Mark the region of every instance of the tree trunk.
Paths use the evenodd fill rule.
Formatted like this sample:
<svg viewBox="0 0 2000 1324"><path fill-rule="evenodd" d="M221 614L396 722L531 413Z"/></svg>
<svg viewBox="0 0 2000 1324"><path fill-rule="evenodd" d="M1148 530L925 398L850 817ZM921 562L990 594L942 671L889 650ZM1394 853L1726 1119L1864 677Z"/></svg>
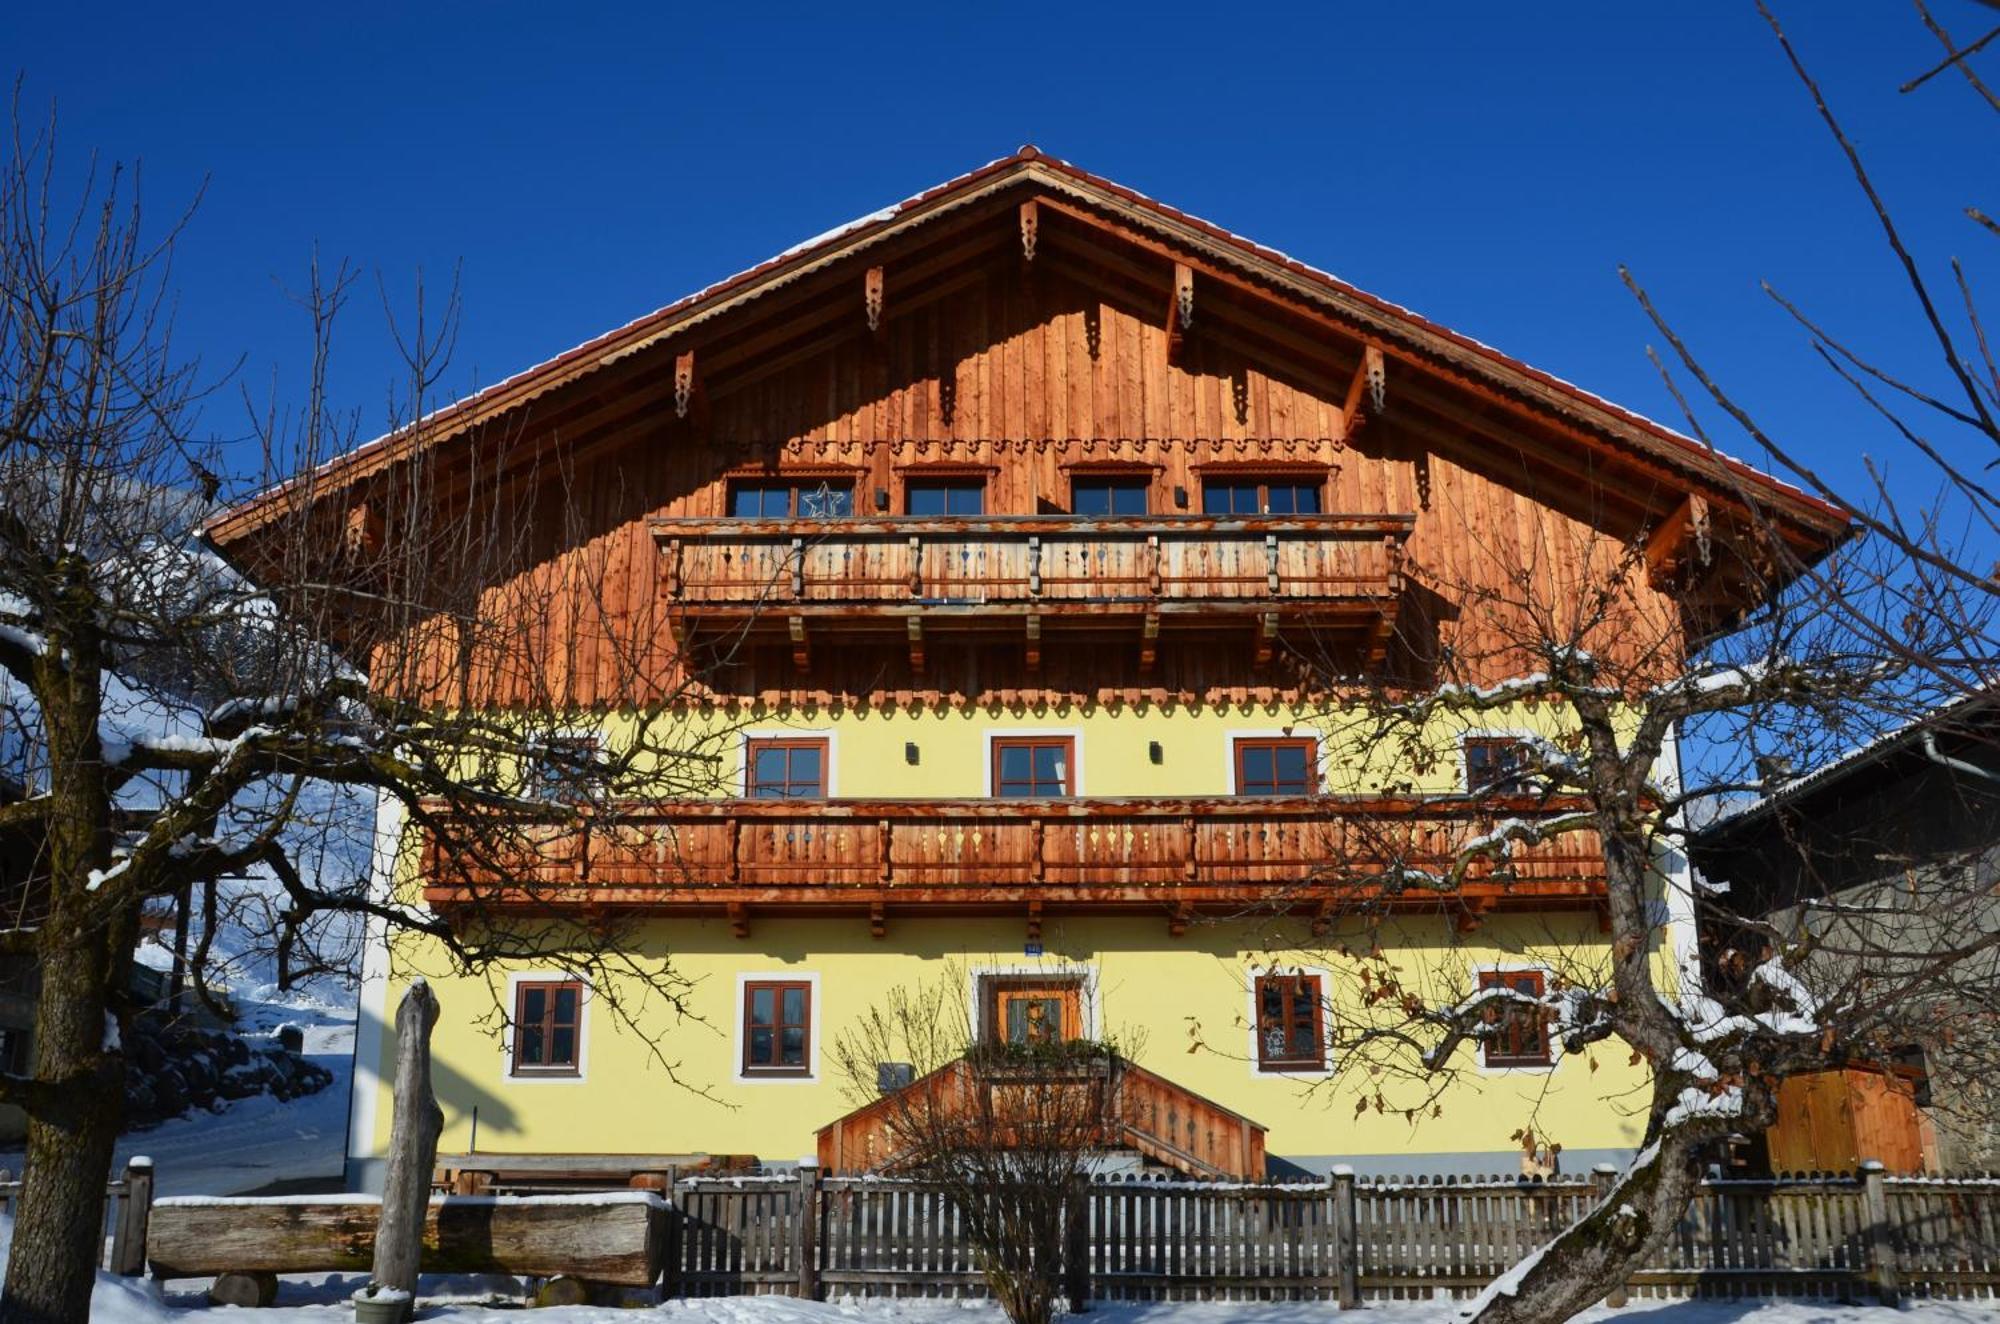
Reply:
<svg viewBox="0 0 2000 1324"><path fill-rule="evenodd" d="M36 1018L35 1079L51 1094L29 1109L26 1162L4 1292L0 1299L0 1324L67 1324L87 1320L103 1242L103 1222L111 1163L124 1112L122 1053L106 1048L106 982L108 965L97 943L83 942L43 951L41 989Z"/></svg>
<svg viewBox="0 0 2000 1324"><path fill-rule="evenodd" d="M1601 1205L1500 1279L1465 1308L1462 1316L1479 1324L1538 1324L1567 1319L1599 1302L1625 1283L1672 1231L1696 1189L1699 1178L1693 1160L1693 1140L1669 1133L1656 1147L1643 1152L1635 1167L1622 1176Z"/></svg>
<svg viewBox="0 0 2000 1324"><path fill-rule="evenodd" d="M396 1015L397 1053L393 1091L393 1114L382 1208L375 1249L372 1286L415 1294L430 1187L444 1117L433 1092L430 1074L430 1040L440 1007L424 980L413 981Z"/></svg>

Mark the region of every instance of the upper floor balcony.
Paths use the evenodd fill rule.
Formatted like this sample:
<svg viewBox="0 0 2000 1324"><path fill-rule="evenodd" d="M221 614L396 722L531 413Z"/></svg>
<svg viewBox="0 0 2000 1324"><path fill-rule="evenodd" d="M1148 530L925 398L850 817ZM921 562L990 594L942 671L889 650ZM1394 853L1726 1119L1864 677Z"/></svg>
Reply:
<svg viewBox="0 0 2000 1324"><path fill-rule="evenodd" d="M920 670L925 639L949 632L978 632L1024 642L1028 666L1038 665L1044 630L1123 632L1136 641L1142 666L1150 666L1163 631L1200 626L1206 639L1233 619L1263 658L1287 623L1305 623L1352 639L1370 661L1379 659L1394 623L1404 546L1416 519L1408 515L1313 514L1266 516L1157 515L1104 517L998 515L811 519L657 518L650 525L664 558L670 618L682 638L703 630L764 632L791 639L799 666L808 667L813 638L885 635L907 644Z"/></svg>
<svg viewBox="0 0 2000 1324"><path fill-rule="evenodd" d="M1320 796L913 800L727 799L615 804L540 823L512 822L498 837L467 820L440 816L424 842L425 900L441 907L583 907L600 911L704 910L742 920L752 909L793 911L841 908L869 914L879 928L887 909L985 908L1039 913L1043 905L1093 909L1155 907L1172 916L1258 905L1327 910L1352 903L1453 910L1463 919L1497 908L1594 907L1603 896L1604 862L1595 832L1571 831L1479 855L1456 876L1451 869L1504 821L1546 822L1577 807L1531 799Z"/></svg>

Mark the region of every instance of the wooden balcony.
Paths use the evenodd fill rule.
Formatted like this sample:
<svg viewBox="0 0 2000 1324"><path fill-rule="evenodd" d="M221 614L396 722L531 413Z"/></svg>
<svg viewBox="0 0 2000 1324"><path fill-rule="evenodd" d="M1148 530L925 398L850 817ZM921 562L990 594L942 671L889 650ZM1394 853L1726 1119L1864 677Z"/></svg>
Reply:
<svg viewBox="0 0 2000 1324"><path fill-rule="evenodd" d="M1532 820L1572 806L1453 798L1403 799L1320 796L1180 799L940 800L710 800L618 805L561 821L511 823L502 833L442 816L425 846L426 900L435 905L727 913L740 919L752 909L794 912L840 908L869 914L879 928L887 910L986 908L990 911L1161 907L1174 914L1268 902L1322 908L1366 900L1394 907L1437 908L1437 890L1383 876L1444 871L1470 840L1492 831L1495 814ZM1541 844L1517 844L1504 870L1482 859L1443 903L1473 917L1489 909L1590 907L1603 896L1603 861L1595 833L1572 831Z"/></svg>
<svg viewBox="0 0 2000 1324"><path fill-rule="evenodd" d="M884 635L907 643L920 670L925 639L949 631L1010 635L1023 641L1029 666L1038 665L1043 629L1129 633L1139 641L1142 665L1150 665L1162 631L1199 627L1211 638L1218 623L1236 619L1264 657L1282 627L1299 621L1353 635L1374 661L1386 645L1400 592L1402 552L1415 516L1327 514L1273 517L1154 516L1132 517L1005 516L794 520L654 519L650 525L665 560L670 619L683 640L703 630L742 630L788 637L801 669L809 667L811 641L818 636Z"/></svg>

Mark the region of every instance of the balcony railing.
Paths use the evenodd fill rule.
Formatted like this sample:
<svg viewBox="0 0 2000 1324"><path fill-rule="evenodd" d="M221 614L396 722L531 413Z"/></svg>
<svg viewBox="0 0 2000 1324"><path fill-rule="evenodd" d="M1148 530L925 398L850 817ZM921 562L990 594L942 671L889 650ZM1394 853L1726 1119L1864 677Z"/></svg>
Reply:
<svg viewBox="0 0 2000 1324"><path fill-rule="evenodd" d="M669 601L688 612L767 609L812 613L944 608L1053 613L1106 610L1172 611L1379 604L1397 595L1402 548L1415 517L1331 514L1252 518L1189 516L1118 517L1012 516L791 520L657 518L650 525L665 559Z"/></svg>
<svg viewBox="0 0 2000 1324"><path fill-rule="evenodd" d="M1572 807L1539 802L1497 805L1491 800L1321 797L1175 799L945 800L712 800L620 805L550 823L511 822L497 835L482 824L442 817L425 847L424 874L430 902L635 907L873 903L951 905L1027 901L1092 905L1237 903L1279 897L1374 896L1392 904L1437 903L1422 873L1444 874L1469 846L1493 836L1496 814L1526 822L1551 820ZM1482 904L1601 897L1603 858L1594 832L1571 831L1478 858L1454 893Z"/></svg>

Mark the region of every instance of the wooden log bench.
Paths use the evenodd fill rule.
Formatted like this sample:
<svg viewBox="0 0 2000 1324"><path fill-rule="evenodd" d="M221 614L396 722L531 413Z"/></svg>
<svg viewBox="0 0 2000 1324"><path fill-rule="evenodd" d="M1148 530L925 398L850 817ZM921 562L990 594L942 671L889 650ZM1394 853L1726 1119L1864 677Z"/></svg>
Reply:
<svg viewBox="0 0 2000 1324"><path fill-rule="evenodd" d="M425 1223L420 1268L425 1273L497 1273L529 1278L571 1278L606 1288L650 1288L660 1279L673 1207L655 1191L636 1191L538 1196L433 1196ZM160 1278L250 1278L268 1281L280 1274L370 1270L381 1203L377 1197L355 1195L251 1198L177 1197L154 1202L146 1256L152 1272Z"/></svg>

